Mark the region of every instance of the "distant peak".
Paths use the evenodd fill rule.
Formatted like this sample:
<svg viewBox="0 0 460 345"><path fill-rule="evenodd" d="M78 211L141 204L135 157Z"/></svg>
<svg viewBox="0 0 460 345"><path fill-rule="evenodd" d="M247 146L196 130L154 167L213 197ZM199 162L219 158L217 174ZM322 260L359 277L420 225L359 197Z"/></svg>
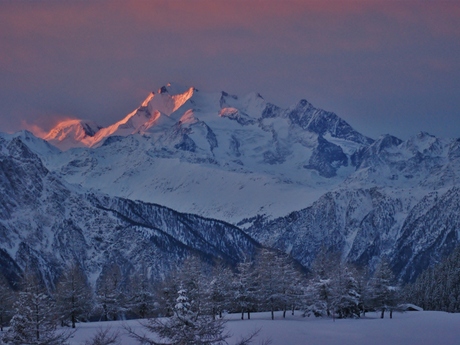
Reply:
<svg viewBox="0 0 460 345"><path fill-rule="evenodd" d="M417 136L418 139L422 139L428 137L432 138L436 137L432 135L427 132L424 131L420 131L417 135Z"/></svg>
<svg viewBox="0 0 460 345"><path fill-rule="evenodd" d="M305 99L301 99L298 104L299 105L303 107L307 106L309 107L313 107L313 106L310 102Z"/></svg>
<svg viewBox="0 0 460 345"><path fill-rule="evenodd" d="M46 135L45 140L51 140L55 139L64 138L68 133L73 132L79 132L79 136L92 136L102 127L91 121L76 119L68 119L60 122Z"/></svg>

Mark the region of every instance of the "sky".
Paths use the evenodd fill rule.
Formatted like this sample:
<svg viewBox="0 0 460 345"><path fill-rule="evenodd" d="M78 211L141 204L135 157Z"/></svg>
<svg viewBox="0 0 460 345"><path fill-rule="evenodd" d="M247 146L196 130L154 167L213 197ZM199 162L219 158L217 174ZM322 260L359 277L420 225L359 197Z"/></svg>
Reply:
<svg viewBox="0 0 460 345"><path fill-rule="evenodd" d="M75 118L92 120L104 126L114 123L139 106L149 93L170 82L196 87L200 90L214 92L225 91L232 94L243 95L250 92L258 92L269 102L286 108L305 98L315 106L336 113L360 132L373 138L389 133L405 140L423 130L439 137L460 137L460 1L416 0L358 1L231 0L111 1L19 1L0 1L0 132L13 132L23 129L48 131L60 120Z"/></svg>

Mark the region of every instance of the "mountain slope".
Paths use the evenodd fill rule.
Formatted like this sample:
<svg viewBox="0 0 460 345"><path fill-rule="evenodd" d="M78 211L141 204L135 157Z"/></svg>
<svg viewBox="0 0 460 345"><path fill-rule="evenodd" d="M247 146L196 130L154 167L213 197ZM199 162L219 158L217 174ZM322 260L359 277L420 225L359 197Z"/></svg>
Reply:
<svg viewBox="0 0 460 345"><path fill-rule="evenodd" d="M191 213L231 223L222 226L226 233L234 231L244 238L235 225L261 243L290 253L306 267L310 264L321 246L341 252L345 260L374 267L384 255L389 257L395 272L401 279L412 280L424 268L438 261L459 243L457 198L460 169L460 140L438 138L423 132L405 141L387 134L374 141L355 130L335 114L316 108L304 99L286 110L270 103L255 92L242 97L224 92L204 93L192 87L186 88L168 85L149 95L141 106L113 125L93 132L87 131L82 141L74 142L76 147L61 152L26 132L13 135L0 135L6 148L17 137L42 159L44 171L70 190L75 189L82 199L82 208L93 209L113 227L120 222L128 229L127 218L133 227L161 231L156 237L188 247L194 242L193 248L206 256L216 252L218 256L235 258L235 252L225 250L231 243L215 239L224 236L216 222L212 220L216 238L208 238L208 226ZM156 214L162 214L163 219L175 219L173 228L150 224L150 218L156 219ZM17 201L12 194L5 202L3 211L7 216ZM41 194L39 180L21 188ZM53 202L49 197L36 202L37 207ZM73 206L64 202L56 206L69 212ZM176 210L164 212L153 204L166 206ZM80 215L71 221L77 223L86 217L76 211L71 212ZM243 246L244 240L235 240L237 249ZM75 139L74 130L70 135L68 143ZM13 268L16 261L4 261ZM10 183L22 184L11 177ZM5 156L14 155L5 148ZM99 228L96 221L90 225ZM116 236L124 237L121 231Z"/></svg>
<svg viewBox="0 0 460 345"><path fill-rule="evenodd" d="M271 218L308 206L322 194L342 181L354 168L351 158L354 153L367 147L372 140L353 130L351 126L334 114L315 108L305 100L288 109L282 109L266 101L258 94L254 93L241 97L223 92L204 93L194 88L185 88L169 85L149 95L140 107L115 124L101 129L86 141L77 144L78 148L43 158L49 170L59 172L64 180L116 196L161 204L181 211L224 220L235 224L261 213ZM80 147L84 144L91 147L87 149ZM53 141L58 147L65 148Z"/></svg>
<svg viewBox="0 0 460 345"><path fill-rule="evenodd" d="M40 272L43 279L50 285L54 284L63 267L71 261L79 262L92 282L95 283L104 267L117 263L125 278L143 265L151 268L152 280L158 280L189 254L197 254L206 259L220 258L230 263L234 263L257 248L258 244L237 228L219 221L180 213L161 206L112 197L95 193L86 193L79 188L68 185L44 166L38 156L27 147L19 136L8 141L0 138L0 187L1 193L0 215L0 257L2 273L12 280L18 279L21 270L27 266Z"/></svg>

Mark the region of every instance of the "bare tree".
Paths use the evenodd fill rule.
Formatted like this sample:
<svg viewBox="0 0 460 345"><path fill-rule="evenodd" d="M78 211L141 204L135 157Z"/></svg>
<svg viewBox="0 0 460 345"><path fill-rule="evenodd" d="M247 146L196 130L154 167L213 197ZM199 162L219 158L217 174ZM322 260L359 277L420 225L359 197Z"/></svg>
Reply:
<svg viewBox="0 0 460 345"><path fill-rule="evenodd" d="M397 304L398 287L393 273L389 265L388 261L384 258L377 267L372 278L370 283L371 291L371 299L372 307L381 311L381 318L384 318L384 314L387 309L390 313L390 318L392 318L392 311L396 308Z"/></svg>
<svg viewBox="0 0 460 345"><path fill-rule="evenodd" d="M101 275L98 282L96 297L98 307L102 312L102 316L105 321L111 320L115 320L126 311L125 304L125 297L122 290L122 277L120 269L115 263Z"/></svg>
<svg viewBox="0 0 460 345"><path fill-rule="evenodd" d="M71 327L74 328L77 321L87 316L92 311L93 297L93 292L81 268L74 262L71 266L65 269L58 282L55 295L58 308L63 325L66 320L71 321Z"/></svg>
<svg viewBox="0 0 460 345"><path fill-rule="evenodd" d="M152 284L148 276L147 271L144 267L142 270L133 274L130 278L128 286L127 297L127 306L131 312L141 318L151 317L155 308L154 294Z"/></svg>
<svg viewBox="0 0 460 345"><path fill-rule="evenodd" d="M26 272L23 280L22 289L19 294L19 297L15 304L15 313L11 321L9 330L4 334L2 341L6 344L15 345L31 344L36 345L54 345L63 344L70 336L71 332L57 332L57 321L55 305L36 278L28 272Z"/></svg>
<svg viewBox="0 0 460 345"><path fill-rule="evenodd" d="M222 319L222 314L224 310L228 310L230 307L230 302L232 295L232 289L233 273L229 267L221 262L215 264L212 270L212 274L209 283L208 281L211 313L214 318L217 314Z"/></svg>
<svg viewBox="0 0 460 345"><path fill-rule="evenodd" d="M246 312L249 320L250 318L250 313L255 310L256 305L259 292L259 285L257 273L254 269L254 262L247 258L238 264L236 273L234 277L233 285L234 297L234 302L236 306L241 312L241 319L244 319L244 313Z"/></svg>

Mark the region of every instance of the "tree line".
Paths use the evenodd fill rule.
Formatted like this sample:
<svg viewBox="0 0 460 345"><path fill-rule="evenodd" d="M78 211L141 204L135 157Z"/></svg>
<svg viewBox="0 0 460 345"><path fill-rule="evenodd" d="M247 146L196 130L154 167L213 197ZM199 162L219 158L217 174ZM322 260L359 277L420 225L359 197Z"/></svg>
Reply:
<svg viewBox="0 0 460 345"><path fill-rule="evenodd" d="M119 266L115 264L103 270L95 286L91 286L81 267L76 262L64 270L53 292L46 291L41 281L31 272L26 270L20 287L14 291L4 277L0 282L0 321L3 343L8 344L36 343L45 344L59 343L55 337L67 336L65 332L55 332L58 325L74 328L77 322L96 320L112 320L132 318L151 319L160 316L179 322L185 319L191 324L192 314L196 324L200 320L208 320L199 324L202 330L204 324L216 325L217 329L222 329L221 322L224 313L240 313L242 319L250 319L252 312L269 311L273 320L277 311L282 311L282 318L288 313L338 318L359 317L368 310L379 310L382 318L387 310L391 315L400 303L400 291L387 260L382 260L371 277L365 269L358 269L342 261L339 255L321 250L308 273L288 255L262 248L254 258L247 258L233 267L221 263L207 264L194 255L186 259L181 266L160 282L154 282L147 267L125 277ZM161 327L156 320L155 331L159 332ZM2 332L5 324L10 326L7 332Z"/></svg>
<svg viewBox="0 0 460 345"><path fill-rule="evenodd" d="M450 312L460 312L460 245L451 254L438 264L429 268L419 275L414 283L405 286L404 295L406 300L427 310L434 310Z"/></svg>

